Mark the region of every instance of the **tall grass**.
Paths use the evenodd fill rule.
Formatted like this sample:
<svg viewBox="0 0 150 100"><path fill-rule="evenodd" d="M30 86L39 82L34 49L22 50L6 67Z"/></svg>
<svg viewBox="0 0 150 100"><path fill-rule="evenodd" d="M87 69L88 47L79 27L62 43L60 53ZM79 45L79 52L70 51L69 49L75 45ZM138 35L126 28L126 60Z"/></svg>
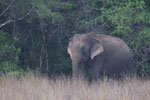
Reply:
<svg viewBox="0 0 150 100"><path fill-rule="evenodd" d="M18 79L13 77L5 77L5 76L0 78L0 100L150 100L150 80L143 80L136 78L127 78L122 81L118 81L108 80L94 82L90 83L81 79L71 80L73 79L67 78L59 78L55 80L49 79L45 77L38 77L31 75L30 77L22 78Z"/></svg>

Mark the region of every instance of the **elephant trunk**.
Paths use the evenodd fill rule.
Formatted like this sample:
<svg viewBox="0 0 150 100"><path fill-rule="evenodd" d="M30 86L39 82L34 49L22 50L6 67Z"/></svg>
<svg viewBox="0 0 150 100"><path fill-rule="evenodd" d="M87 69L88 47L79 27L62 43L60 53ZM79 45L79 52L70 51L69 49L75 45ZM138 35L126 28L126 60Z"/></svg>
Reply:
<svg viewBox="0 0 150 100"><path fill-rule="evenodd" d="M72 73L73 77L78 77L79 75L79 61L72 61Z"/></svg>
<svg viewBox="0 0 150 100"><path fill-rule="evenodd" d="M80 61L81 60L75 60L77 61L72 61L72 71L73 73L72 74L74 78L83 78L85 76L84 73L84 69Z"/></svg>
<svg viewBox="0 0 150 100"><path fill-rule="evenodd" d="M84 68L88 66L86 66L82 63L79 61L75 61L77 62L73 62L72 65L72 70L73 74L72 72L73 78L83 78L83 79L87 77L86 74L87 76L87 72L85 71L88 71Z"/></svg>

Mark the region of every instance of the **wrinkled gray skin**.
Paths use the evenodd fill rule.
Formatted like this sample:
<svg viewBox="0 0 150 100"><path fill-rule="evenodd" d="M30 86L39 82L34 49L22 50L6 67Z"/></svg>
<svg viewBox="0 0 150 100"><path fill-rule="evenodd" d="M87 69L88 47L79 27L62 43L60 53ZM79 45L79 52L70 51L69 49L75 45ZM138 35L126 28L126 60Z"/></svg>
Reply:
<svg viewBox="0 0 150 100"><path fill-rule="evenodd" d="M87 77L88 71L90 67L91 69L91 77L92 79L96 79L100 77L100 75L114 76L124 74L128 74L134 72L132 55L129 48L124 41L116 37L111 36L107 35L97 34L93 32L89 32L91 33L83 34L75 34L70 40L68 47L68 52L72 61L72 71L73 77L77 77L81 76L83 77Z"/></svg>

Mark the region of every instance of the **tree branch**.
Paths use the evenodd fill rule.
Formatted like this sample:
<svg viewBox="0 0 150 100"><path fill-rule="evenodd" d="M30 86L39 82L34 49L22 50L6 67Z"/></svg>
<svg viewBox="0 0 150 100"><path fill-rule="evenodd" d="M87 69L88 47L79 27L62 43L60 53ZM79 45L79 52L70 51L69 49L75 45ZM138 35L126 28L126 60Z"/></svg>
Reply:
<svg viewBox="0 0 150 100"><path fill-rule="evenodd" d="M12 22L16 22L21 20L28 16L32 11L35 7L33 6L25 15L17 19L13 19L15 20L11 19L9 20L1 24L0 23L0 28L1 28L6 25ZM3 10L3 12L4 12L4 11Z"/></svg>
<svg viewBox="0 0 150 100"><path fill-rule="evenodd" d="M13 22L13 20L9 20L5 22L1 24L0 23L0 28L8 24L9 23Z"/></svg>
<svg viewBox="0 0 150 100"><path fill-rule="evenodd" d="M29 15L35 7L34 5L25 15L15 20L12 21L14 22L19 21L23 19Z"/></svg>
<svg viewBox="0 0 150 100"><path fill-rule="evenodd" d="M11 7L15 0L13 0L8 6L6 9L4 9L0 15L0 17Z"/></svg>

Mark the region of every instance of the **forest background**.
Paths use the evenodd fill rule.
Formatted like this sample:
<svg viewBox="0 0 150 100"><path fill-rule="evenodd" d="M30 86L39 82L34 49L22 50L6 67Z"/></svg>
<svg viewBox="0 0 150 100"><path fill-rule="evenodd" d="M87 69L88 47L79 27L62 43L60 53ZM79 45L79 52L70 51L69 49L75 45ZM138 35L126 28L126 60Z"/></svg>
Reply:
<svg viewBox="0 0 150 100"><path fill-rule="evenodd" d="M102 34L106 34L118 37L124 40L128 44L131 49L133 53L134 60L134 64L137 75L145 77L150 76L150 0L0 0L0 74L3 74L19 76L25 76L31 71L37 74L44 74L49 76L65 74L66 75L71 75L72 68L71 67L71 61L67 52L67 48L68 42L70 37L77 33L84 33L93 31Z"/></svg>

